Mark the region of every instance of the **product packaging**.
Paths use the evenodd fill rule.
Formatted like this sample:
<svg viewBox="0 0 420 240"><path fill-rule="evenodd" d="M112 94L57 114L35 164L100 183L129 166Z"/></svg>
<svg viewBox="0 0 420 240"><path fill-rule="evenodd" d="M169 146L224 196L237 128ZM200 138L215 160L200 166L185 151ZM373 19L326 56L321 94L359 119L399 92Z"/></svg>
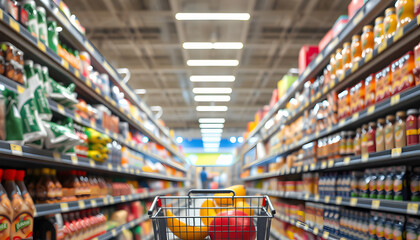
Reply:
<svg viewBox="0 0 420 240"><path fill-rule="evenodd" d="M4 88L3 93L4 99L4 113L5 119L4 124L5 140L13 144L22 145L24 144L23 131L22 119L19 111L17 105L17 94L12 91Z"/></svg>

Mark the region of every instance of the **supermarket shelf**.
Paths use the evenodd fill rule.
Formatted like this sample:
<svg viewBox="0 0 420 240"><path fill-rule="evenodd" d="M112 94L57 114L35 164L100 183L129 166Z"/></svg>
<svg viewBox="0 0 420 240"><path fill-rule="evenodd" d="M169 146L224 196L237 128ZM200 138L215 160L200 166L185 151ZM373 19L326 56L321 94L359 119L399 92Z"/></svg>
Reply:
<svg viewBox="0 0 420 240"><path fill-rule="evenodd" d="M147 114L150 120L158 127L161 132L165 134L172 144L176 144L175 140L170 136L168 129L165 128L157 121L152 112L149 108L134 92L127 84L123 82L120 76L116 70L100 53L89 40L74 27L69 20L58 7L54 1L50 0L38 0L37 2L42 4L42 5L46 10L48 15L52 16L62 26L63 30L61 33L63 36L74 44L76 44L78 49L82 49L90 53L91 57L91 61L94 68L100 70L100 72L107 72L114 84L120 87L128 98Z"/></svg>
<svg viewBox="0 0 420 240"><path fill-rule="evenodd" d="M284 236L280 234L275 230L271 228L270 231L271 237L272 235L275 239L280 240L287 240L289 239Z"/></svg>
<svg viewBox="0 0 420 240"><path fill-rule="evenodd" d="M278 214L280 215L275 216L275 218L288 223L297 227L304 230L305 231L313 234L327 240L346 240L346 238L341 237L341 238L335 235L334 235L327 231L323 231L319 229L316 227L313 228L302 222L294 219L291 219L290 217L282 215Z"/></svg>
<svg viewBox="0 0 420 240"><path fill-rule="evenodd" d="M108 197L90 199L75 201L58 203L46 204L35 204L36 212L35 217L39 217L52 214L75 211L92 208L112 205L121 203L134 201L144 199L152 198L157 196L170 194L178 192L184 190L177 188L170 188L170 189L148 192L138 194L134 194L121 196L106 196Z"/></svg>
<svg viewBox="0 0 420 240"><path fill-rule="evenodd" d="M313 141L340 131L354 127L361 126L362 124L385 115L385 114L396 111L409 105L414 103L420 99L420 85L395 95L392 97L375 104L366 109L354 114L350 117L340 120L338 124L328 127L320 132L318 131L310 135L308 135L291 145L284 146L279 150L267 157L253 162L243 167L244 169L264 164L271 161L277 157L298 149L302 146Z"/></svg>
<svg viewBox="0 0 420 240"><path fill-rule="evenodd" d="M347 157L336 159L324 160L316 163L306 164L302 166L288 168L286 169L282 169L273 173L269 173L243 178L241 179L244 181L250 181L267 178L291 175L309 172L329 171L346 170L358 168L362 168L398 164L414 163L418 162L418 158L420 157L420 144L408 146L401 148L397 148L369 154Z"/></svg>
<svg viewBox="0 0 420 240"><path fill-rule="evenodd" d="M292 192L268 191L257 189L247 189L248 192L254 194L263 194L271 196L297 200L301 200L340 206L347 206L380 211L414 215L420 216L419 206L420 202L398 201L378 199L359 198L353 197L341 197L323 196Z"/></svg>
<svg viewBox="0 0 420 240"><path fill-rule="evenodd" d="M93 239L96 240L107 240L117 236L119 234L123 231L127 229L130 229L143 222L147 221L149 218L150 217L146 214L139 218L122 225L118 227L107 231L106 233L95 238Z"/></svg>
<svg viewBox="0 0 420 240"><path fill-rule="evenodd" d="M81 75L79 71L70 66L69 63L62 59L55 53L41 42L33 37L27 30L14 20L7 14L0 10L0 32L4 32L8 37L15 40L25 50L25 53L44 65L48 65L50 69L60 72L60 75L67 79L71 79L77 86L90 96L94 97L98 101L105 105L116 114L150 138L166 148L170 152L181 160L185 162L185 159L171 146L158 137L151 133L139 120L134 118L113 100L103 94L101 90L97 87L88 79Z"/></svg>
<svg viewBox="0 0 420 240"><path fill-rule="evenodd" d="M304 83L315 76L326 66L329 61L329 56L340 46L351 38L351 36L361 31L363 26L373 21L378 15L384 11L386 7L392 3L392 0L370 0L355 14L338 36L331 40L330 42L305 69L298 79L279 100L274 106L259 123L253 131L248 135L247 141L256 135L270 118L280 109L284 107L292 96L303 87Z"/></svg>
<svg viewBox="0 0 420 240"><path fill-rule="evenodd" d="M37 149L30 147L11 144L4 141L0 141L0 155L3 159L14 160L7 163L10 166L18 167L27 166L33 164L39 164L58 167L74 169L75 168L82 169L93 172L102 172L110 174L116 174L134 177L156 179L181 182L186 180L186 178L168 176L156 173L142 172L140 168L128 167L122 167L119 165L114 165L110 163L102 163L86 158L78 157L75 155L68 155L50 151Z"/></svg>
<svg viewBox="0 0 420 240"><path fill-rule="evenodd" d="M48 99L51 110L64 116L71 118L75 121L87 127L89 127L109 136L113 139L126 146L134 150L143 154L147 157L155 160L169 166L181 171L186 172L186 169L181 166L164 159L156 154L150 153L144 150L139 147L133 142L128 141L121 135L114 133L111 134L108 129L105 129L100 126L96 125L95 122L91 122L77 114L73 111L57 103L50 99ZM24 88L18 83L7 78L0 74L0 84L4 84L6 88L13 91L17 93L21 92Z"/></svg>

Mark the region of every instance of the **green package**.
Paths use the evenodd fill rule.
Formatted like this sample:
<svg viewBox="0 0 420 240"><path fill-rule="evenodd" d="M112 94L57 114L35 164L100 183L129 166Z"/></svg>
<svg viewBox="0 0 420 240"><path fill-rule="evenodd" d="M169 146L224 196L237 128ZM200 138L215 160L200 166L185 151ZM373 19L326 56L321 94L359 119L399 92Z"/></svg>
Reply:
<svg viewBox="0 0 420 240"><path fill-rule="evenodd" d="M64 122L56 122L58 123L44 121L43 123L47 133L47 137L45 140L45 147L48 149L55 150L63 153L68 151L72 149L77 145L81 144L81 140L74 132L72 125L72 119L70 122L67 118Z"/></svg>
<svg viewBox="0 0 420 240"><path fill-rule="evenodd" d="M22 119L17 107L17 94L10 90L6 89L3 92L4 99L5 117L5 126L7 126L5 129L6 137L5 135L5 140L13 144L23 145L24 142L23 133Z"/></svg>
<svg viewBox="0 0 420 240"><path fill-rule="evenodd" d="M58 53L58 43L59 43L58 39L57 24L54 20L53 18L49 17L47 21L48 42L48 46L56 53Z"/></svg>
<svg viewBox="0 0 420 240"><path fill-rule="evenodd" d="M38 20L37 16L36 5L34 0L24 0L23 2L23 6L24 10L26 10L28 14L28 19L27 24L29 32L35 37L38 37Z"/></svg>
<svg viewBox="0 0 420 240"><path fill-rule="evenodd" d="M37 18L38 36L39 40L48 46L48 36L47 27L46 12L44 8L42 7L38 7L36 8L37 12Z"/></svg>
<svg viewBox="0 0 420 240"><path fill-rule="evenodd" d="M25 60L24 69L25 67L25 74L27 81L28 88L31 88L34 94L34 102L36 107L38 111L39 117L43 120L51 120L52 116L52 112L51 112L50 108L43 85L42 78L42 70L39 64L34 65L32 60Z"/></svg>

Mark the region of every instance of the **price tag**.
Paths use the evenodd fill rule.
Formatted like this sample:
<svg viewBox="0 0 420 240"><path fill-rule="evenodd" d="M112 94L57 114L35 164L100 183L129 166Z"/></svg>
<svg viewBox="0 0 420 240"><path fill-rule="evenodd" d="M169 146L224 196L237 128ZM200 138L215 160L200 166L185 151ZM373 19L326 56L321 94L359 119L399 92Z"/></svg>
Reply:
<svg viewBox="0 0 420 240"><path fill-rule="evenodd" d="M113 135L114 139L117 139L118 138L118 134L114 132Z"/></svg>
<svg viewBox="0 0 420 240"><path fill-rule="evenodd" d="M403 35L403 28L400 28L396 33L393 38L394 43L400 39Z"/></svg>
<svg viewBox="0 0 420 240"><path fill-rule="evenodd" d="M75 74L76 78L80 78L80 72L77 70L75 70Z"/></svg>
<svg viewBox="0 0 420 240"><path fill-rule="evenodd" d="M106 197L102 199L104 200L103 201L105 205L108 205L109 201L108 203L108 198Z"/></svg>
<svg viewBox="0 0 420 240"><path fill-rule="evenodd" d="M367 154L362 154L361 159L362 162L367 162L369 158L369 154L365 153Z"/></svg>
<svg viewBox="0 0 420 240"><path fill-rule="evenodd" d="M119 108L120 112L124 113L125 112L123 108L120 106Z"/></svg>
<svg viewBox="0 0 420 240"><path fill-rule="evenodd" d="M375 105L368 107L367 112L368 115L372 114L373 112L374 114L375 109Z"/></svg>
<svg viewBox="0 0 420 240"><path fill-rule="evenodd" d="M317 193L314 197L314 199L317 203L318 202L320 197Z"/></svg>
<svg viewBox="0 0 420 240"><path fill-rule="evenodd" d="M380 203L380 201L378 200L372 200L371 207L373 209L379 209Z"/></svg>
<svg viewBox="0 0 420 240"><path fill-rule="evenodd" d="M53 157L55 161L61 161L61 157L60 153L57 152L53 152Z"/></svg>
<svg viewBox="0 0 420 240"><path fill-rule="evenodd" d="M60 206L62 212L66 212L70 210L69 209L68 203L61 203Z"/></svg>
<svg viewBox="0 0 420 240"><path fill-rule="evenodd" d="M330 201L330 196L325 196L324 201L325 203L329 203Z"/></svg>
<svg viewBox="0 0 420 240"><path fill-rule="evenodd" d="M43 52L45 53L46 51L46 46L42 42L38 40L37 43L38 48Z"/></svg>
<svg viewBox="0 0 420 240"><path fill-rule="evenodd" d="M85 41L85 46L87 50L91 53L94 53L94 49L92 45L87 41Z"/></svg>
<svg viewBox="0 0 420 240"><path fill-rule="evenodd" d="M121 166L117 166L117 171L120 172L121 172L122 168L121 170Z"/></svg>
<svg viewBox="0 0 420 240"><path fill-rule="evenodd" d="M110 132L108 129L105 129L105 132L108 136Z"/></svg>
<svg viewBox="0 0 420 240"><path fill-rule="evenodd" d="M89 79L86 79L86 85L91 88L92 86L92 84Z"/></svg>
<svg viewBox="0 0 420 240"><path fill-rule="evenodd" d="M298 174L299 173L302 171L302 167L300 166L298 166L296 170Z"/></svg>
<svg viewBox="0 0 420 240"><path fill-rule="evenodd" d="M78 159L76 155L71 155L71 160L73 164L78 164Z"/></svg>
<svg viewBox="0 0 420 240"><path fill-rule="evenodd" d="M110 204L114 204L115 202L113 197L111 197L110 196L109 201Z"/></svg>
<svg viewBox="0 0 420 240"><path fill-rule="evenodd" d="M340 127L341 126L345 124L345 120L347 119L341 119L339 122Z"/></svg>
<svg viewBox="0 0 420 240"><path fill-rule="evenodd" d="M95 161L91 159L90 158L89 163L91 167L95 167L96 165Z"/></svg>
<svg viewBox="0 0 420 240"><path fill-rule="evenodd" d="M336 199L336 204L339 205L342 203L342 197L341 196L337 196Z"/></svg>
<svg viewBox="0 0 420 240"><path fill-rule="evenodd" d="M132 195L128 195L128 199L129 201L133 200L133 196Z"/></svg>
<svg viewBox="0 0 420 240"><path fill-rule="evenodd" d="M288 167L286 170L286 174L290 174L290 169Z"/></svg>
<svg viewBox="0 0 420 240"><path fill-rule="evenodd" d="M116 102L112 99L111 100L111 104L114 106L116 106Z"/></svg>
<svg viewBox="0 0 420 240"><path fill-rule="evenodd" d="M357 112L358 113L354 113L352 116L352 120L355 121L359 118L359 113Z"/></svg>
<svg viewBox="0 0 420 240"><path fill-rule="evenodd" d="M78 201L79 210L80 209L85 209L85 202L83 201Z"/></svg>
<svg viewBox="0 0 420 240"><path fill-rule="evenodd" d="M290 221L292 225L295 225L295 221L296 220L292 219Z"/></svg>
<svg viewBox="0 0 420 240"><path fill-rule="evenodd" d="M309 166L308 165L304 165L303 171L306 172L309 170Z"/></svg>
<svg viewBox="0 0 420 240"><path fill-rule="evenodd" d="M328 86L324 86L323 90L323 94L326 94L328 91Z"/></svg>
<svg viewBox="0 0 420 240"><path fill-rule="evenodd" d="M117 234L116 230L114 228L111 232L111 233L114 238Z"/></svg>
<svg viewBox="0 0 420 240"><path fill-rule="evenodd" d="M407 208L407 214L417 214L418 212L418 207L419 209L418 203L408 203Z"/></svg>
<svg viewBox="0 0 420 240"><path fill-rule="evenodd" d="M316 226L313 230L314 235L318 235L319 231L317 227Z"/></svg>
<svg viewBox="0 0 420 240"><path fill-rule="evenodd" d="M343 162L345 163L343 164L349 165L350 163L351 158L349 157L345 157Z"/></svg>
<svg viewBox="0 0 420 240"><path fill-rule="evenodd" d="M324 239L328 239L329 235L329 232L328 231L324 231L322 236Z"/></svg>
<svg viewBox="0 0 420 240"><path fill-rule="evenodd" d="M363 11L359 11L359 13L355 16L353 18L353 24L356 26L364 17L364 13Z"/></svg>
<svg viewBox="0 0 420 240"><path fill-rule="evenodd" d="M68 70L69 68L69 64L66 60L62 59L62 66L66 69Z"/></svg>
<svg viewBox="0 0 420 240"><path fill-rule="evenodd" d="M14 155L21 156L23 155L22 148L20 145L12 144L10 144L11 153Z"/></svg>
<svg viewBox="0 0 420 240"><path fill-rule="evenodd" d="M309 227L305 224L303 228L305 230L303 231L308 231L309 229Z"/></svg>
<svg viewBox="0 0 420 240"><path fill-rule="evenodd" d="M125 196L121 196L121 202L125 202L126 201Z"/></svg>
<svg viewBox="0 0 420 240"><path fill-rule="evenodd" d="M93 200L90 200L90 203L92 207L96 207L97 205L97 203L95 199L91 199Z"/></svg>
<svg viewBox="0 0 420 240"><path fill-rule="evenodd" d="M315 163L311 163L310 165L310 169L311 171L315 170L316 164Z"/></svg>
<svg viewBox="0 0 420 240"><path fill-rule="evenodd" d="M400 94L397 94L391 97L390 105L392 106L399 103L400 99Z"/></svg>
<svg viewBox="0 0 420 240"><path fill-rule="evenodd" d="M60 105L62 104L57 104L57 108L59 113L61 113L63 116L65 114L65 110L64 106Z"/></svg>
<svg viewBox="0 0 420 240"><path fill-rule="evenodd" d="M323 169L327 168L327 161L323 161L321 164L321 169Z"/></svg>
<svg viewBox="0 0 420 240"><path fill-rule="evenodd" d="M138 176L140 174L140 170L138 169L136 169L135 172Z"/></svg>
<svg viewBox="0 0 420 240"><path fill-rule="evenodd" d="M355 72L358 68L359 66L359 62L355 62L357 63L354 63L351 69L351 73Z"/></svg>
<svg viewBox="0 0 420 240"><path fill-rule="evenodd" d="M351 198L350 201L350 206L356 206L358 201L358 199L356 198Z"/></svg>
<svg viewBox="0 0 420 240"><path fill-rule="evenodd" d="M81 117L79 114L75 113L74 112L74 117L77 122L81 123L82 122Z"/></svg>
<svg viewBox="0 0 420 240"><path fill-rule="evenodd" d="M387 47L387 42L386 39L383 43L378 46L378 54L384 51Z"/></svg>
<svg viewBox="0 0 420 240"><path fill-rule="evenodd" d="M134 169L132 168L130 168L129 172L131 173L129 174L134 174Z"/></svg>
<svg viewBox="0 0 420 240"><path fill-rule="evenodd" d="M374 53L370 52L366 54L364 61L365 63L369 62L372 58L373 54Z"/></svg>
<svg viewBox="0 0 420 240"><path fill-rule="evenodd" d="M11 18L9 18L9 23L10 27L16 31L16 32L20 32L20 27L19 23L15 21Z"/></svg>
<svg viewBox="0 0 420 240"><path fill-rule="evenodd" d="M135 223L134 225L134 222L130 222L130 226L131 228L134 227Z"/></svg>
<svg viewBox="0 0 420 240"><path fill-rule="evenodd" d="M17 85L17 92L20 94L22 94L26 89L23 87L19 85Z"/></svg>
<svg viewBox="0 0 420 240"><path fill-rule="evenodd" d="M311 96L311 102L312 104L315 100L315 96Z"/></svg>
<svg viewBox="0 0 420 240"><path fill-rule="evenodd" d="M317 92L316 97L318 100L321 96L321 93L319 92Z"/></svg>
<svg viewBox="0 0 420 240"><path fill-rule="evenodd" d="M328 168L332 168L334 165L334 160L329 160L328 163Z"/></svg>
<svg viewBox="0 0 420 240"><path fill-rule="evenodd" d="M315 65L317 65L321 62L323 58L322 54L318 54L318 55L315 60Z"/></svg>
<svg viewBox="0 0 420 240"><path fill-rule="evenodd" d="M345 74L341 74L339 77L339 82L342 82L344 80L345 76Z"/></svg>
<svg viewBox="0 0 420 240"><path fill-rule="evenodd" d="M397 157L401 156L402 150L401 148L393 148L391 153L391 157Z"/></svg>
<svg viewBox="0 0 420 240"><path fill-rule="evenodd" d="M96 86L95 91L96 93L100 95L101 95L101 92L99 88L97 87Z"/></svg>
<svg viewBox="0 0 420 240"><path fill-rule="evenodd" d="M3 11L4 10L0 9L0 20L3 20Z"/></svg>

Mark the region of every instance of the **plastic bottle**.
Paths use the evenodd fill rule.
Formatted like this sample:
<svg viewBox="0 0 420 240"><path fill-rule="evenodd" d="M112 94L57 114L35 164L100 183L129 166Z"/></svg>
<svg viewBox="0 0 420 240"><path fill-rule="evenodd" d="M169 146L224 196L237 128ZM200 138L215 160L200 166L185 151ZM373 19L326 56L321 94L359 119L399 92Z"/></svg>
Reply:
<svg viewBox="0 0 420 240"><path fill-rule="evenodd" d="M354 140L354 145L353 143L354 149L354 154L357 155L361 155L361 128L357 128L356 133Z"/></svg>
<svg viewBox="0 0 420 240"><path fill-rule="evenodd" d="M385 123L385 119L383 118L381 118L377 120L376 135L375 140L376 146L376 150L377 152L386 150L385 149L385 127L384 129Z"/></svg>
<svg viewBox="0 0 420 240"><path fill-rule="evenodd" d="M58 39L57 24L54 18L48 17L47 20L48 41L48 46L56 53L58 53Z"/></svg>
<svg viewBox="0 0 420 240"><path fill-rule="evenodd" d="M57 178L56 173L56 169L50 169L50 175L51 179L53 182L55 186L55 197L56 201L61 201L63 197L62 185Z"/></svg>
<svg viewBox="0 0 420 240"><path fill-rule="evenodd" d="M418 130L418 121L417 123L418 117L418 110L416 109L409 109L407 112L408 116L406 120L406 128L407 142L407 146L414 145L419 143Z"/></svg>
<svg viewBox="0 0 420 240"><path fill-rule="evenodd" d="M361 42L360 35L353 35L352 38L351 50L352 54L352 64L354 64L359 61L362 57L362 46Z"/></svg>
<svg viewBox="0 0 420 240"><path fill-rule="evenodd" d="M34 0L24 0L23 3L23 9L27 11L28 15L28 19L27 24L29 32L35 37L37 38L38 36L38 19L36 7L36 4Z"/></svg>
<svg viewBox="0 0 420 240"><path fill-rule="evenodd" d="M368 124L364 124L362 127L361 140L361 155L367 154L368 152L368 131L369 127Z"/></svg>
<svg viewBox="0 0 420 240"><path fill-rule="evenodd" d="M25 175L25 171L23 170L17 170L16 172L16 176L15 181L20 191L20 194L25 202L25 203L30 210L30 214L33 216L34 216L36 209L35 210L35 205L32 198L29 193L24 182Z"/></svg>
<svg viewBox="0 0 420 240"><path fill-rule="evenodd" d="M352 65L351 58L351 43L349 42L345 42L343 45L342 55L343 59L344 72L350 69L351 69Z"/></svg>
<svg viewBox="0 0 420 240"><path fill-rule="evenodd" d="M12 229L11 228L11 219L13 219L13 214L12 205L7 195L7 193L0 181L0 225L1 233L0 240L9 240L11 233ZM0 178L2 178L3 173L3 169L0 169Z"/></svg>
<svg viewBox="0 0 420 240"><path fill-rule="evenodd" d="M406 112L404 111L398 111L396 115L397 115L396 121L394 126L395 146L397 148L405 147L407 145L406 142L407 139L406 134Z"/></svg>
<svg viewBox="0 0 420 240"><path fill-rule="evenodd" d="M46 12L44 8L42 7L38 7L36 8L37 14L37 18L38 36L39 40L48 46L48 36L47 27Z"/></svg>
<svg viewBox="0 0 420 240"><path fill-rule="evenodd" d="M384 27L385 33L385 39L389 39L393 37L397 29L398 19L397 21L397 16L395 13L395 8L387 8L385 11Z"/></svg>
<svg viewBox="0 0 420 240"><path fill-rule="evenodd" d="M36 186L36 194L37 202L42 203L54 203L55 201L56 194L55 193L55 189L56 191L55 185L51 179L49 173L49 169L44 167L41 171L41 177L37 183Z"/></svg>
<svg viewBox="0 0 420 240"><path fill-rule="evenodd" d="M395 143L394 128L395 116L393 115L388 115L386 116L385 135L385 150L389 150L393 148L395 148Z"/></svg>
<svg viewBox="0 0 420 240"><path fill-rule="evenodd" d="M406 25L415 17L414 6L414 0L398 0L395 5L397 14L397 18L398 20L397 29L403 28Z"/></svg>
<svg viewBox="0 0 420 240"><path fill-rule="evenodd" d="M13 239L32 239L33 231L33 216L31 213L34 207L30 207L26 204L24 200L20 194L19 189L15 183L16 173L16 169L6 169L3 176L5 189L11 202L12 207L13 211L13 215L12 219L14 219L11 225L11 236L13 236Z"/></svg>
<svg viewBox="0 0 420 240"><path fill-rule="evenodd" d="M370 122L369 125L367 135L367 149L368 153L372 153L376 152L376 145L375 141L376 135L376 123L374 122Z"/></svg>

